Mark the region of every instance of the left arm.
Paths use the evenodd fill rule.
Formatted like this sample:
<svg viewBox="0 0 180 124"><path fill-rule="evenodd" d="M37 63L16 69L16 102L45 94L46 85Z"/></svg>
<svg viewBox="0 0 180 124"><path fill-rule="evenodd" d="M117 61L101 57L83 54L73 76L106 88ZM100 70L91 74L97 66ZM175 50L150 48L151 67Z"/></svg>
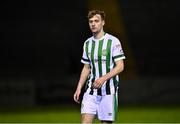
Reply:
<svg viewBox="0 0 180 124"><path fill-rule="evenodd" d="M123 60L120 60L115 62L116 64L116 66L108 73L99 78L93 83L93 87L96 89L99 89L104 83L104 82L117 75L123 71L124 69L124 61Z"/></svg>

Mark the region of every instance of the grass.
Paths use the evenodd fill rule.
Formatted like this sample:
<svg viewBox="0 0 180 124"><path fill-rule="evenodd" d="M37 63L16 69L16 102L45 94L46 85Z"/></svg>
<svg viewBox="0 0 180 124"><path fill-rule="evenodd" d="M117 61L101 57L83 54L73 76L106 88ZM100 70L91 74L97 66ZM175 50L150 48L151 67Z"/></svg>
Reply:
<svg viewBox="0 0 180 124"><path fill-rule="evenodd" d="M180 107L126 107L119 110L119 115L117 119L117 122L130 123L176 123L180 122Z"/></svg>
<svg viewBox="0 0 180 124"><path fill-rule="evenodd" d="M76 106L77 107L68 106L54 107L56 106L50 107L45 106L43 107L23 108L13 108L5 109L1 108L0 115L0 123L80 123L80 108ZM166 107L150 107L124 106L125 107L120 107L119 110L117 118L116 123L180 123L180 107L176 106ZM95 120L95 122L100 122L97 120Z"/></svg>

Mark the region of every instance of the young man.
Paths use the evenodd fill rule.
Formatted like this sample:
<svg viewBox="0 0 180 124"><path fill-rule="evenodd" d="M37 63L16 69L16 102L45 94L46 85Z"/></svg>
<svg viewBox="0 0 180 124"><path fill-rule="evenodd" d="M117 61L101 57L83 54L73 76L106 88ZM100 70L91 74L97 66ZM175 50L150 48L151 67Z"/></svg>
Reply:
<svg viewBox="0 0 180 124"><path fill-rule="evenodd" d="M101 122L102 123L112 123L115 119L115 114L117 110L117 94L119 79L118 74L123 71L124 67L123 59L125 58L120 42L117 38L109 34L104 32L103 27L105 23L105 12L98 10L89 11L88 16L90 30L92 31L93 36L86 40L84 44L84 49L81 61L84 64L76 90L74 94L74 100L78 103L80 103L80 98L81 90L86 81L86 87L81 106L81 117L82 115L81 122L84 123L92 123L96 115Z"/></svg>

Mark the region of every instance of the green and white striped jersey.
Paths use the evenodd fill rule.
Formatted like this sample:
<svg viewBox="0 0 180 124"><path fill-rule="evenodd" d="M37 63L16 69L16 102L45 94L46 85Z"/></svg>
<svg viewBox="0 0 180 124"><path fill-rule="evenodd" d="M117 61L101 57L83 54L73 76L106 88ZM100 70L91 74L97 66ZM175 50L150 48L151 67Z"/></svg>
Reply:
<svg viewBox="0 0 180 124"><path fill-rule="evenodd" d="M118 87L119 79L118 75L108 80L104 83L100 89L93 89L92 86L93 82L100 77L111 71L115 66L115 61L121 60L125 58L121 45L120 41L115 37L107 33L100 39L95 39L93 36L86 40L84 44L82 57L81 62L85 64L89 64L91 69L91 72L86 83L86 92L93 95L102 95L115 94L116 91Z"/></svg>

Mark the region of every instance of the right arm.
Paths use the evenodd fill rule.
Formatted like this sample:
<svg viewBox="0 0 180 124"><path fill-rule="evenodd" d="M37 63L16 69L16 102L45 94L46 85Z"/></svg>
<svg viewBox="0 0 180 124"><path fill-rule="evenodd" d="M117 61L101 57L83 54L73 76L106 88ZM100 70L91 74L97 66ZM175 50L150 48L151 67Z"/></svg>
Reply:
<svg viewBox="0 0 180 124"><path fill-rule="evenodd" d="M74 95L74 101L78 103L79 103L79 95L80 97L81 90L85 83L90 73L90 68L89 64L84 64L84 66L81 72L80 78L75 92Z"/></svg>

